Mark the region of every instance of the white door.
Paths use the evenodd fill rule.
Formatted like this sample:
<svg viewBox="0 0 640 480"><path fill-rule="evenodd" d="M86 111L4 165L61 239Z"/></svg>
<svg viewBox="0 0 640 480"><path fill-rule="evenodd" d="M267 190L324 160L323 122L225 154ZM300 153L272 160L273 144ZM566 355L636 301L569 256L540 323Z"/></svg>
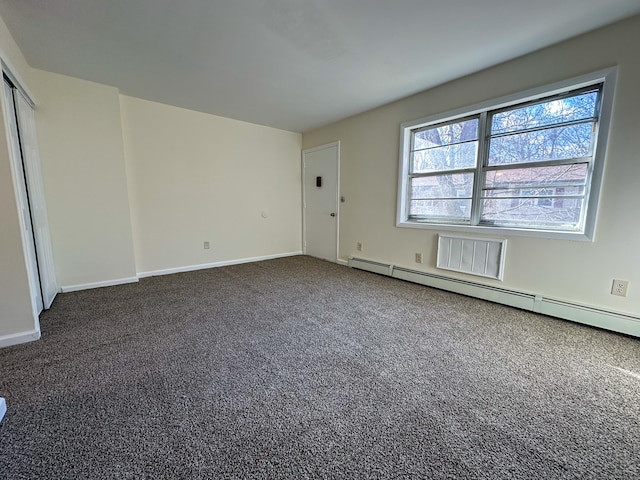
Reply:
<svg viewBox="0 0 640 480"><path fill-rule="evenodd" d="M4 115L6 123L9 127L12 168L17 195L18 207L21 218L22 236L28 270L28 276L31 293L33 310L36 316L43 310L43 303L32 226L28 197L26 189L25 178L17 126L12 88L5 81L4 85L5 103Z"/></svg>
<svg viewBox="0 0 640 480"><path fill-rule="evenodd" d="M305 254L334 262L337 262L338 234L339 151L339 142L330 144L303 151L304 241L304 250Z"/></svg>
<svg viewBox="0 0 640 480"><path fill-rule="evenodd" d="M50 307L58 291L50 234L44 191L36 132L34 109L18 91L14 89L14 98L18 119L23 161L29 199L41 287L45 310Z"/></svg>

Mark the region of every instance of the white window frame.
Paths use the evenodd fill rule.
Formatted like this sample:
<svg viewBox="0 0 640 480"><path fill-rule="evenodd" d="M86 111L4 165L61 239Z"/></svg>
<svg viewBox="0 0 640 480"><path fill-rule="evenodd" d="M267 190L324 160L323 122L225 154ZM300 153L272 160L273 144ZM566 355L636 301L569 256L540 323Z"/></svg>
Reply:
<svg viewBox="0 0 640 480"><path fill-rule="evenodd" d="M594 241L598 208L601 190L616 79L617 66L588 74L470 106L404 123L400 126L400 142L397 211L396 226L406 228L429 229L443 231L451 231L566 239L585 241ZM584 208L585 219L583 225L583 230L574 232L551 230L478 225L437 223L409 219L408 215L410 179L411 145L412 132L418 129L434 125L453 121L499 109L512 107L522 103L534 101L542 98L596 85L603 83L597 134L591 172L591 181L587 188L587 202ZM476 176L482 175L481 159L478 162ZM479 194L476 188L474 198Z"/></svg>

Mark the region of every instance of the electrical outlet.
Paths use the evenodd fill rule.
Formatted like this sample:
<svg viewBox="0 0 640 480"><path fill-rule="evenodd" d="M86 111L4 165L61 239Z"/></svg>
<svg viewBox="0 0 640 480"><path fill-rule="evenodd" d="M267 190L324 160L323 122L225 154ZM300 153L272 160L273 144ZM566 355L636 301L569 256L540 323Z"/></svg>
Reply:
<svg viewBox="0 0 640 480"><path fill-rule="evenodd" d="M415 253L415 262L421 264L423 261L423 257L422 253Z"/></svg>
<svg viewBox="0 0 640 480"><path fill-rule="evenodd" d="M629 282L624 280L613 280L613 283L611 293L613 295L624 297L628 296L627 295L628 286Z"/></svg>
<svg viewBox="0 0 640 480"><path fill-rule="evenodd" d="M363 244L361 242L357 242L356 245L356 250L358 251L362 251L363 249Z"/></svg>
<svg viewBox="0 0 640 480"><path fill-rule="evenodd" d="M208 241L204 241L204 249L210 249L210 242Z"/></svg>

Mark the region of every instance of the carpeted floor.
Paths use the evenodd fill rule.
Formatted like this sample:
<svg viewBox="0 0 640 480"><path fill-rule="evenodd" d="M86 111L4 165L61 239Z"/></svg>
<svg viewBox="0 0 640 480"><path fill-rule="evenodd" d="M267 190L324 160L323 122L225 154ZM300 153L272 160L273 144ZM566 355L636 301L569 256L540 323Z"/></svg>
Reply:
<svg viewBox="0 0 640 480"><path fill-rule="evenodd" d="M42 340L0 350L0 395L7 398L8 413L0 425L0 479L190 479L640 479L640 340L302 257L290 258L145 279L141 283L58 295L52 309L42 315Z"/></svg>

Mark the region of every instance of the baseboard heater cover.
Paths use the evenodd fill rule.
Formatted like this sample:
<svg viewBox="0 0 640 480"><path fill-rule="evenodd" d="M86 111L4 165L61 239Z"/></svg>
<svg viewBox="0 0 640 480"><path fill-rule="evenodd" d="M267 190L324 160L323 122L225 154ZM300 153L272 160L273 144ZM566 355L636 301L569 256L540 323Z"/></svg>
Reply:
<svg viewBox="0 0 640 480"><path fill-rule="evenodd" d="M393 270L393 266L388 264L383 263L365 259L357 258L350 257L348 261L348 266L359 269L379 274L391 276Z"/></svg>
<svg viewBox="0 0 640 480"><path fill-rule="evenodd" d="M631 336L640 337L640 318L629 315L604 310L592 307L541 297L536 297L534 308L535 312L540 313L573 321L626 334Z"/></svg>
<svg viewBox="0 0 640 480"><path fill-rule="evenodd" d="M516 291L484 285L469 281L457 279L364 259L350 257L347 264L353 268L364 270L423 285L453 292L526 310L593 326L633 336L640 337L640 318L583 305L558 300Z"/></svg>
<svg viewBox="0 0 640 480"><path fill-rule="evenodd" d="M534 300L535 296L531 295L504 289L487 286L468 281L460 280L399 267L395 267L391 276L395 278L445 290L523 309L533 310Z"/></svg>

